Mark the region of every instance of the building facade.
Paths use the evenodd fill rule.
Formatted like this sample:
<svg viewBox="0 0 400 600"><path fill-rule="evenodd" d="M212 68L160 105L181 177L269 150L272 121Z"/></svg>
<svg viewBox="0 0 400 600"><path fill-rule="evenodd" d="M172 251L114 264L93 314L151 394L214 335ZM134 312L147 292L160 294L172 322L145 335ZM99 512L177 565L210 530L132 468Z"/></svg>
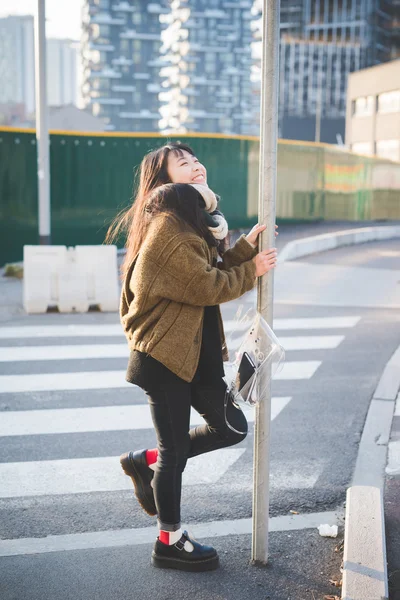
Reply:
<svg viewBox="0 0 400 600"><path fill-rule="evenodd" d="M165 65L161 71L163 91L160 97L162 118L160 122L160 129L166 133L193 131L233 134L242 134L259 133L253 130L251 67L252 63L251 48L253 37L251 26L252 16L252 1L174 0L171 4L170 12L164 20L166 26L162 34L163 42L162 52L164 56Z"/></svg>
<svg viewBox="0 0 400 600"><path fill-rule="evenodd" d="M343 140L346 108L346 92L349 73L395 58L399 53L398 37L399 29L398 4L397 0L281 0L280 86L280 103L279 128L281 137L322 141L334 143ZM260 12L260 1L254 4Z"/></svg>
<svg viewBox="0 0 400 600"><path fill-rule="evenodd" d="M0 19L0 104L13 104L24 105L26 114L32 113L35 109L34 66L34 35L33 16L11 16Z"/></svg>
<svg viewBox="0 0 400 600"><path fill-rule="evenodd" d="M48 103L50 106L75 105L79 105L79 88L78 84L79 70L79 44L73 40L65 39L47 39L47 79Z"/></svg>
<svg viewBox="0 0 400 600"><path fill-rule="evenodd" d="M158 94L162 91L159 73L163 63L160 57L161 35L161 26L160 18L164 13L168 13L168 1L164 0L154 3L143 0L85 0L82 16L83 31L82 36L83 81L82 86L83 106L94 115L103 119L108 130L137 131L158 131L160 118Z"/></svg>
<svg viewBox="0 0 400 600"><path fill-rule="evenodd" d="M393 61L359 71L350 75L347 94L346 135L346 144L350 150L360 154L375 155L400 162L400 58Z"/></svg>

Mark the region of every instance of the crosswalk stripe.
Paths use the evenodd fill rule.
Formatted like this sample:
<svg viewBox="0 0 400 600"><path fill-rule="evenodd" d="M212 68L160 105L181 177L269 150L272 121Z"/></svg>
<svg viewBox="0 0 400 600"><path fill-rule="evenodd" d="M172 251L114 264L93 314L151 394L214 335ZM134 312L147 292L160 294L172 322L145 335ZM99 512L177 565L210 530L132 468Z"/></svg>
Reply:
<svg viewBox="0 0 400 600"><path fill-rule="evenodd" d="M386 469L386 473L390 475L400 475L400 440L394 440L389 442L388 449L388 461Z"/></svg>
<svg viewBox="0 0 400 600"><path fill-rule="evenodd" d="M60 373L5 375L0 376L0 393L11 393L49 391L86 390L117 388L124 388L132 385L125 380L126 370L110 371L68 372ZM309 379L315 372L321 363L320 361L288 361L284 365L282 370L274 378L278 380L296 380Z"/></svg>
<svg viewBox="0 0 400 600"><path fill-rule="evenodd" d="M0 362L47 361L62 360L85 359L116 358L127 358L129 354L129 350L127 344L104 344L82 345L66 345L10 347L0 347ZM336 348L343 340L345 336L318 336L280 337L280 342L286 351L295 350L328 349ZM235 344L232 340L229 344L230 350L238 347L243 342L240 336Z"/></svg>
<svg viewBox="0 0 400 600"><path fill-rule="evenodd" d="M153 428L148 404L130 406L128 405L66 409L31 410L27 411L8 411L2 413L0 424L0 437L52 434L80 433L106 431L137 430ZM292 397L273 397L271 403L271 420L274 420L290 401ZM193 409L191 417L191 427L205 422ZM254 410L247 407L243 409L249 422L254 422Z"/></svg>
<svg viewBox="0 0 400 600"><path fill-rule="evenodd" d="M54 337L58 338L73 337L105 337L114 336L119 337L123 336L121 325L117 323L115 324L87 324L71 325L17 326L13 327L8 326L0 328L0 339L18 339L47 338ZM274 330L350 328L355 326L361 318L360 316L342 316L340 317L300 318L294 318L274 319ZM243 331L249 327L249 323L238 322L234 320L224 320L224 327L227 332L234 330Z"/></svg>
<svg viewBox="0 0 400 600"><path fill-rule="evenodd" d="M340 317L331 317L309 318L298 318L274 319L273 325L273 329L281 330L298 329L321 329L344 328L352 328L360 321L361 317L359 316L342 316Z"/></svg>
<svg viewBox="0 0 400 600"><path fill-rule="evenodd" d="M150 527L97 531L56 535L51 535L44 537L22 538L0 540L0 557L29 555L78 550L121 547L130 547L145 544L152 544L159 532L156 526ZM322 523L342 525L342 516L340 512L328 511L317 513L310 513L295 515L285 515L269 518L269 532L291 531L316 528ZM197 539L216 537L236 536L240 535L251 534L253 522L250 517L236 520L222 520L195 524L193 532Z"/></svg>
<svg viewBox="0 0 400 600"><path fill-rule="evenodd" d="M116 358L127 358L129 354L128 344L100 344L88 345L38 346L12 347L0 347L0 362L35 361L49 361L58 360L81 359Z"/></svg>
<svg viewBox="0 0 400 600"><path fill-rule="evenodd" d="M132 482L123 472L120 466L118 456L111 457L67 459L60 460L7 463L0 464L0 479L2 483L0 490L0 498L30 497L35 496L75 494L127 490L132 490ZM199 485L206 485L216 483L224 474L245 452L246 448L228 448L197 456L190 459L184 472L182 482L184 486Z"/></svg>

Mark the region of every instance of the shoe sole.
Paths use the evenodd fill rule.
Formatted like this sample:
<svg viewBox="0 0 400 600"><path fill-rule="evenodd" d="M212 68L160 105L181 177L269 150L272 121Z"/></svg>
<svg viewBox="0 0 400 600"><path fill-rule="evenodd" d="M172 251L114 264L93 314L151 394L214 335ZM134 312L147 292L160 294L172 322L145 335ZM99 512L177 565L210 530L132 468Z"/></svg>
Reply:
<svg viewBox="0 0 400 600"><path fill-rule="evenodd" d="M191 572L202 572L216 570L220 565L218 555L209 559L198 561L186 561L173 558L163 557L155 555L153 551L151 562L152 565L157 568L166 568Z"/></svg>
<svg viewBox="0 0 400 600"><path fill-rule="evenodd" d="M126 475L131 478L133 483L136 497L139 503L145 512L150 516L154 516L158 513L154 509L150 507L150 503L147 498L143 485L141 483L141 477L134 464L129 457L129 452L120 457L120 463L123 470Z"/></svg>

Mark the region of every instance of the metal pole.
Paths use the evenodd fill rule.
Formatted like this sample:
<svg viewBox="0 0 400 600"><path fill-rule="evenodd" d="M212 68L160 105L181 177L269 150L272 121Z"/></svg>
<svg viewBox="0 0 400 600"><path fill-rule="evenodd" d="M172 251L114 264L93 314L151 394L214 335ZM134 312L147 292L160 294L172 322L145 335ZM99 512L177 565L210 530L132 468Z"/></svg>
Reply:
<svg viewBox="0 0 400 600"><path fill-rule="evenodd" d="M39 244L44 245L51 243L50 204L50 182L49 149L48 119L47 110L46 65L45 8L45 0L38 0L37 5L37 12L35 16L35 86L36 108L36 128L37 150L38 195Z"/></svg>
<svg viewBox="0 0 400 600"><path fill-rule="evenodd" d="M277 162L278 100L279 78L280 0L263 0L263 22L261 82L260 164L259 179L259 222L268 225L261 239L260 248L275 247L275 236L274 231L275 217ZM253 522L252 537L252 558L254 562L266 564L268 560L269 481L269 462L271 403L271 384L260 381L260 389L266 392L256 410L254 452ZM273 318L273 271L258 279L258 290L257 309L271 326Z"/></svg>

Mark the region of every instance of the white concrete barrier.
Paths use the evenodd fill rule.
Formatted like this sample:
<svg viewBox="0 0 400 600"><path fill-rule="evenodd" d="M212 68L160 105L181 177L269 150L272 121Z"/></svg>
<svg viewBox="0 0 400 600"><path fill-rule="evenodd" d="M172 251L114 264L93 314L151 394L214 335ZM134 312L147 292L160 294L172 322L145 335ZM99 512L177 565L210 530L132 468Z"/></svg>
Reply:
<svg viewBox="0 0 400 600"><path fill-rule="evenodd" d="M63 246L24 246L24 280L23 299L24 307L27 313L45 313L49 307L57 306L60 312L87 312L90 306L97 305L101 311L118 311L119 297L117 254L116 246L78 246L74 249Z"/></svg>

